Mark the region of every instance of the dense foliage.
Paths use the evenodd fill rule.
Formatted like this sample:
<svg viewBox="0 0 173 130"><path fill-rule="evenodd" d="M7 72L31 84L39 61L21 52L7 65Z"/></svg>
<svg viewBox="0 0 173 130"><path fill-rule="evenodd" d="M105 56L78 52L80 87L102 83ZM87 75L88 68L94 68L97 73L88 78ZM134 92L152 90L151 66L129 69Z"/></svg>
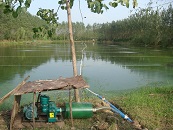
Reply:
<svg viewBox="0 0 173 130"><path fill-rule="evenodd" d="M144 46L167 47L173 47L173 8L171 4L167 9L159 8L151 8L152 4L145 9L139 8L135 13L131 15L126 19L121 20L117 21L113 21L110 23L99 24L95 23L92 25L84 25L84 23L80 22L73 23L74 40L90 40L94 39L100 41L124 42L126 41L133 43L138 46ZM42 39L48 39L50 38L54 40L66 40L69 38L68 31L68 26L67 22L58 23L58 27L54 28L53 24L49 24L41 20L41 19L26 12L22 11L16 19L12 18L12 14L4 14L2 8L0 11L0 23L1 21L0 30L0 40L21 40Z"/></svg>
<svg viewBox="0 0 173 130"><path fill-rule="evenodd" d="M17 18L13 18L12 14L4 14L3 9L3 7L0 7L0 40L13 40L17 41L22 40L32 40L33 38L38 39L47 39L52 36L51 31L52 28L46 22L35 16L33 16L29 13L24 11L21 12Z"/></svg>
<svg viewBox="0 0 173 130"><path fill-rule="evenodd" d="M70 8L72 8L74 3L74 0L58 0L57 5L57 11L56 11L53 9L45 9L39 8L39 12L38 10L37 15L39 16L46 21L51 24L57 24L58 18L58 11L61 6L61 9L65 10L67 9L66 4L67 3L69 2ZM22 11L23 10L27 10L30 6L32 2L32 0L1 0L0 2L0 6L3 5L6 7L4 9L4 13L12 13L13 17L18 17L18 16ZM104 9L106 10L109 9L109 6L115 8L120 4L123 6L129 7L129 1L131 0L113 0L108 3L110 4L106 4L105 1L101 0L86 0L88 8L92 9L91 10L91 12L98 13L98 14L103 13ZM137 0L133 0L132 3L134 9L137 5Z"/></svg>
<svg viewBox="0 0 173 130"><path fill-rule="evenodd" d="M160 10L159 8L155 9L149 7L145 9L140 9L129 17L129 18L118 21L113 21L112 23L98 24L94 24L92 28L96 28L96 35L97 33L96 39L97 37L99 41L112 41L116 42L123 41L130 41L135 44L139 46L143 46L168 47L173 46L173 8L171 4L167 9L164 9Z"/></svg>
<svg viewBox="0 0 173 130"><path fill-rule="evenodd" d="M167 9L161 9L159 8L155 9L151 7L151 5L145 9L138 9L135 13L131 15L126 19L121 20L117 21L112 21L111 23L107 23L99 24L95 23L91 25L84 26L84 24L78 22L73 24L74 34L75 40L89 40L96 39L101 42L105 41L118 42L129 42L134 44L138 46L142 46L163 47L172 47L173 45L173 9L172 5L169 5ZM67 38L68 33L58 33L58 39L63 39ZM59 24L59 28L56 30L60 30L62 32L66 32L61 30L63 29L61 28L67 29L67 23L61 23L63 24Z"/></svg>

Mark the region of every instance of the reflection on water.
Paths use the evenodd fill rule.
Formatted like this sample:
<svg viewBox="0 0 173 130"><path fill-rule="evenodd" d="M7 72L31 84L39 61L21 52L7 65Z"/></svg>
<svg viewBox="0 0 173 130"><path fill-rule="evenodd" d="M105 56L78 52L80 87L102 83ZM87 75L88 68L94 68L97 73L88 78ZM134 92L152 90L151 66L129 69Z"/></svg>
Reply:
<svg viewBox="0 0 173 130"><path fill-rule="evenodd" d="M173 54L172 50L158 50L135 48L126 48L119 46L106 45L94 44L88 44L84 54L84 65L82 70L82 74L85 79L90 85L92 90L97 91L104 90L113 91L133 89L134 88L143 86L147 84L155 83L159 82L173 84ZM25 78L29 75L32 77L28 80L51 79L55 79L61 76L64 77L69 77L73 76L72 64L70 46L69 44L48 44L48 45L7 47L1 47L0 50L0 91L0 97L1 97L11 90ZM81 52L84 46L84 45L78 43L76 46L77 60L78 72L79 74L79 67L82 55Z"/></svg>

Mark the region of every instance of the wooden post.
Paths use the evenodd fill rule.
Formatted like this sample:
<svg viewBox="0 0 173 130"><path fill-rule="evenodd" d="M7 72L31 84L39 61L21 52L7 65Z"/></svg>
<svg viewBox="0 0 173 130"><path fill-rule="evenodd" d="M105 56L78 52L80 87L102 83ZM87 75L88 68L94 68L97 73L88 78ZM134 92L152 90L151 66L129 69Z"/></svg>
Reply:
<svg viewBox="0 0 173 130"><path fill-rule="evenodd" d="M11 115L10 128L10 130L12 130L15 117L18 112L20 104L21 96L22 95L15 95L14 100L13 107ZM23 80L18 86L7 94L2 98L1 97L0 103L1 103L11 95L13 94L23 86L26 82L26 80L31 76L29 76Z"/></svg>
<svg viewBox="0 0 173 130"><path fill-rule="evenodd" d="M70 42L71 46L72 58L73 68L73 72L74 76L77 76L77 70L76 59L76 55L74 41L72 28L71 13L69 0L66 0L67 12L68 23L69 33ZM75 98L76 102L80 102L79 91L80 90L76 89L74 90L75 94Z"/></svg>
<svg viewBox="0 0 173 130"><path fill-rule="evenodd" d="M21 96L22 95L15 95L14 100L13 109L11 115L10 128L10 130L12 130L15 118L16 114L18 113L20 104Z"/></svg>
<svg viewBox="0 0 173 130"><path fill-rule="evenodd" d="M70 117L71 121L72 129L74 129L73 117L72 110L72 103L71 94L71 90L69 88L69 103L70 113Z"/></svg>
<svg viewBox="0 0 173 130"><path fill-rule="evenodd" d="M33 110L32 114L33 120L33 129L35 130L35 117L34 112L36 111L35 108L36 95L36 92L34 92L33 95Z"/></svg>

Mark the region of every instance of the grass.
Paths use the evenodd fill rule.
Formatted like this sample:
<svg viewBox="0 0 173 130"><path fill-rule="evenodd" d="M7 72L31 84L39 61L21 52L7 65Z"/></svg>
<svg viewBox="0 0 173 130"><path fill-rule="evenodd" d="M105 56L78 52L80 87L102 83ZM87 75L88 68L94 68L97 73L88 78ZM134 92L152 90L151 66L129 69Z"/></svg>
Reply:
<svg viewBox="0 0 173 130"><path fill-rule="evenodd" d="M122 109L127 111L133 119L133 120L137 120L139 122L145 127L151 130L154 129L161 129L172 130L173 126L173 118L172 120L173 114L173 87L171 86L164 86L160 87L143 87L139 89L137 89L129 93L127 93L120 98L123 100L119 100L118 104L122 107Z"/></svg>
<svg viewBox="0 0 173 130"><path fill-rule="evenodd" d="M56 43L60 44L65 43L69 43L69 40L38 40L24 41L25 40L21 41L23 40L19 41L17 41L13 40L15 41L5 40L0 40L0 47L4 47L8 46L6 47L10 46L25 45L32 45L45 44L46 42L46 44L50 43L53 44L58 44ZM81 41L75 41L76 43Z"/></svg>
<svg viewBox="0 0 173 130"><path fill-rule="evenodd" d="M31 45L40 44L47 43L51 43L54 41L48 40L39 40L25 41L14 41L2 40L4 41L0 41L0 46L7 47L5 46L10 46L23 45Z"/></svg>
<svg viewBox="0 0 173 130"><path fill-rule="evenodd" d="M116 106L120 106L120 108L123 112L128 114L132 120L139 123L144 128L151 130L159 129L160 130L172 130L173 128L173 118L172 120L173 114L173 86L166 85L162 84L156 84L158 83L154 84L151 84L148 86L143 87L133 90L125 92L114 93L107 93L103 94L106 95L106 99ZM82 98L83 100L81 101L86 102L88 102L86 101L93 103L96 107L98 104L102 104L101 100L94 97L88 96L88 94L87 91L84 95L86 94L87 96L83 96L86 98ZM121 117L120 119L118 115L117 117L118 117L120 121L121 123ZM77 121L76 124L78 124Z"/></svg>

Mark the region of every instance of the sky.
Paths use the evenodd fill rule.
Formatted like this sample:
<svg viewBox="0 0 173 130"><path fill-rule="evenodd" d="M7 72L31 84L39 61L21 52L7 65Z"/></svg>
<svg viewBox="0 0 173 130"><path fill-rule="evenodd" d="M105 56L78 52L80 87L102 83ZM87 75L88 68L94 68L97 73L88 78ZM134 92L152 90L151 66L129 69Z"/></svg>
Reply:
<svg viewBox="0 0 173 130"><path fill-rule="evenodd" d="M71 12L72 22L79 22L84 22L85 25L89 24L100 23L105 23L120 20L127 18L130 14L134 13L137 8L144 8L146 7L150 0L137 0L138 2L138 7L137 6L134 10L132 7L132 0L130 0L130 7L128 8L125 7L127 6L121 6L119 3L119 6L115 8L109 7L109 10L105 10L103 14L100 14L92 13L88 7L87 6L87 2L84 0L79 0L75 0L73 8L72 7ZM32 0L32 2L28 11L29 12L33 15L35 15L39 8L48 9L53 9L57 10L58 6L58 0ZM58 12L58 16L59 18L58 22L67 21L67 14L66 10L61 10L61 8ZM153 6L156 6L156 1L158 6L168 2L173 1L173 0L153 0ZM112 0L104 0L104 2L108 4L110 1L114 1ZM82 20L80 10L81 8L81 10L83 18L83 21ZM80 1L80 9L79 8L79 1Z"/></svg>

